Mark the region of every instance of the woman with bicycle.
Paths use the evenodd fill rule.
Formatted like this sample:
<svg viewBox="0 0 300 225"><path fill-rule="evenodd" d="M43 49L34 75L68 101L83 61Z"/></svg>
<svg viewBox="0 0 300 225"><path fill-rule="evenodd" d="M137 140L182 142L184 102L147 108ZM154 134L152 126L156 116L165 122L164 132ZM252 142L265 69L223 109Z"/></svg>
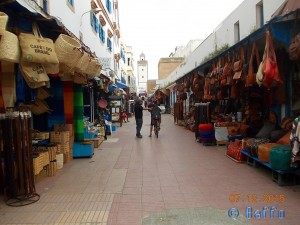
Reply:
<svg viewBox="0 0 300 225"><path fill-rule="evenodd" d="M152 137L152 132L153 128L158 130L156 131L155 129L155 133L158 138L158 131L160 130L161 118L161 110L156 103L157 102L153 102L153 103L148 105L149 110L151 113L151 120L150 129L150 133L149 137ZM155 127L156 126L158 127Z"/></svg>

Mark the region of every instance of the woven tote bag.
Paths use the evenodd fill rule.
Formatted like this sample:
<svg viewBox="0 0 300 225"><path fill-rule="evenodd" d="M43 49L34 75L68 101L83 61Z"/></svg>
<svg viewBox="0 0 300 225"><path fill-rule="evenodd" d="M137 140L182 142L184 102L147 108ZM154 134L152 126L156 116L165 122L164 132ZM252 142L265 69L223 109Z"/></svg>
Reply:
<svg viewBox="0 0 300 225"><path fill-rule="evenodd" d="M6 31L4 31L3 35L0 35L0 61L6 61L16 63L18 63L20 58L20 47L18 37L14 34L10 32Z"/></svg>
<svg viewBox="0 0 300 225"><path fill-rule="evenodd" d="M56 40L55 43L55 50L60 64L63 64L72 70L73 67L74 69L82 55L81 45L79 41L67 35L61 34L60 34ZM71 72L69 71L64 71L67 72Z"/></svg>
<svg viewBox="0 0 300 225"><path fill-rule="evenodd" d="M48 85L47 84L48 81L49 83L49 78L42 64L36 63L25 62L21 61L19 65L21 72L26 82L30 88L37 88Z"/></svg>
<svg viewBox="0 0 300 225"><path fill-rule="evenodd" d="M21 57L23 61L39 63L46 64L50 63L51 64L58 64L58 59L55 50L54 44L52 40L48 38L43 38L40 33L37 24L34 23L32 26L33 34L27 33L20 33L19 36L20 44L22 53Z"/></svg>

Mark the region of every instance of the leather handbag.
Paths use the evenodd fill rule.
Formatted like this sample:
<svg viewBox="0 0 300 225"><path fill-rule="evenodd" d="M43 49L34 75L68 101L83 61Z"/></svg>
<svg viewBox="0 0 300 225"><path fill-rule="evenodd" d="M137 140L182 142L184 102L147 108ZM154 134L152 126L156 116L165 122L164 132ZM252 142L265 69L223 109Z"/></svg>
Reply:
<svg viewBox="0 0 300 225"><path fill-rule="evenodd" d="M245 60L244 57L245 59L244 53L244 49L242 48L240 49L239 60L234 62L234 66L233 67L234 73L233 80L237 80L241 79L243 66Z"/></svg>
<svg viewBox="0 0 300 225"><path fill-rule="evenodd" d="M261 64L260 63L260 58L256 45L256 44L254 41L251 54L249 62L248 73L246 77L245 87L250 87L254 85L256 82L256 71L255 73L253 64L254 60L254 56L255 57L257 65Z"/></svg>

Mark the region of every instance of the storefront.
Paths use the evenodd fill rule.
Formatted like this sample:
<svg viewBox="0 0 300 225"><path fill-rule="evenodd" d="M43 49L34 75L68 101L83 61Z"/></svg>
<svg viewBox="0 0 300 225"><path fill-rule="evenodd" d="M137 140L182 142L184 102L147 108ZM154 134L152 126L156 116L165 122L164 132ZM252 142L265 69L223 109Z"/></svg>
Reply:
<svg viewBox="0 0 300 225"><path fill-rule="evenodd" d="M290 141L295 142L291 135L292 127L292 121L300 117L298 100L299 96L299 53L299 44L295 44L299 41L299 8L288 14L284 14L284 9L267 24L216 57L204 63L197 68L176 81L175 89L177 95L174 113L175 122L195 131L197 140L204 144L222 144L239 139L251 138L257 140L250 143L248 149L255 144L256 153L252 156L260 158L258 145L265 143L276 143L289 146L290 162L298 158L290 146ZM264 151L271 152L272 144ZM189 111L183 111L188 102ZM212 124L209 129L202 124ZM299 163L293 163L293 167L299 167ZM269 159L260 161L270 163ZM247 143L243 148L247 149Z"/></svg>
<svg viewBox="0 0 300 225"><path fill-rule="evenodd" d="M3 194L9 205L28 204L38 200L39 196L35 192L35 183L40 177L56 175L56 169L61 169L64 164L76 157L92 157L94 148L106 137L105 126L105 116L109 111L103 101L109 102L109 97L114 93L107 88L114 83L101 74L102 67L95 54L59 22L42 11L34 13L20 5L17 1L1 4L0 9L0 65L0 158L1 162L0 169L0 193ZM23 46L34 46L35 50L28 53L31 49ZM40 45L29 42L39 40Z"/></svg>

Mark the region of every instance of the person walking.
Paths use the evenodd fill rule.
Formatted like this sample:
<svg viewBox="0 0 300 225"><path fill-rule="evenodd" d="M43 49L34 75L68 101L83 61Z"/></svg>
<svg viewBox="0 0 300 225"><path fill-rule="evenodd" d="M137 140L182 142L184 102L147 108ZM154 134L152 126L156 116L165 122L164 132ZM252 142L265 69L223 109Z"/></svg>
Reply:
<svg viewBox="0 0 300 225"><path fill-rule="evenodd" d="M142 104L144 103L140 100L137 100L135 104L134 111L136 123L136 137L138 138L142 138L141 131L141 130L143 123L143 110L148 110L148 108L143 108Z"/></svg>

